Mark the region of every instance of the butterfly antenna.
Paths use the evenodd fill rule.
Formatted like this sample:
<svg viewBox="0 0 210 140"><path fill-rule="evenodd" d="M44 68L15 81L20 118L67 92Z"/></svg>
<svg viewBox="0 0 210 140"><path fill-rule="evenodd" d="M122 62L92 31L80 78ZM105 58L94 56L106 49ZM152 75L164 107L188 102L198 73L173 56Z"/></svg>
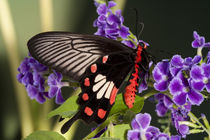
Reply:
<svg viewBox="0 0 210 140"><path fill-rule="evenodd" d="M142 22L141 21L138 25L142 28L141 29L138 34L137 38L139 41L140 37L140 36L143 31L144 27L144 23Z"/></svg>
<svg viewBox="0 0 210 140"><path fill-rule="evenodd" d="M62 134L66 133L74 122L78 119L79 119L80 113L80 111L78 111L75 115L62 126L61 131Z"/></svg>
<svg viewBox="0 0 210 140"><path fill-rule="evenodd" d="M135 11L136 18L136 22L135 26L136 30L135 33L137 37L138 41L139 39L139 38L144 28L144 23L143 22L139 22L139 14L137 9L135 8L131 9ZM140 30L139 32L139 27L141 27Z"/></svg>

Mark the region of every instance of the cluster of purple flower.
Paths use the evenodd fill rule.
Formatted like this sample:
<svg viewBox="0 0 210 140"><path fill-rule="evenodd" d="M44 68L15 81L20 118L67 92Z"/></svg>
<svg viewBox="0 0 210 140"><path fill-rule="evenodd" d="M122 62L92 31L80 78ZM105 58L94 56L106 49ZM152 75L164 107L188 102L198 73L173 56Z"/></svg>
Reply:
<svg viewBox="0 0 210 140"><path fill-rule="evenodd" d="M94 22L93 26L98 28L96 33L94 34L97 35L102 36L115 40L121 40L121 42L130 47L135 47L137 42L136 38L129 32L129 28L123 25L124 19L122 15L121 14L121 10L118 10L113 13L110 8L114 7L116 4L115 2L111 1L109 1L108 4L104 3L95 2L95 4L97 8L98 17Z"/></svg>
<svg viewBox="0 0 210 140"><path fill-rule="evenodd" d="M40 103L44 103L46 99L44 98L49 96L47 92L45 92L45 88L44 84L45 82L44 73L49 70L48 69L47 67L39 63L38 61L31 57L26 57L22 62L19 67L18 70L19 74L17 76L18 81L24 85L25 86L28 93L28 96L32 99L36 99L36 101Z"/></svg>
<svg viewBox="0 0 210 140"><path fill-rule="evenodd" d="M197 55L193 58L189 57L184 59L179 55L174 55L171 60L164 60L158 63L153 70L153 77L155 81L154 86L155 89L166 94L166 95L161 93L154 96L158 102L156 109L157 115L161 117L166 115L167 111L170 110L172 115L172 121L175 127L181 136L184 137L189 133L189 127L186 125L179 125L179 121L186 121L190 118L187 117L188 112L191 110L191 105L199 105L203 102L204 98L201 92L206 89L207 92L210 93L210 71L209 56L210 52L209 52L206 61L199 65L199 62L201 62L202 57ZM204 47L210 47L209 42L205 44L205 38L198 35L196 31L194 31L194 40L191 45L195 48ZM179 108L172 108L174 103Z"/></svg>
<svg viewBox="0 0 210 140"><path fill-rule="evenodd" d="M61 88L63 85L62 81L61 83L62 77L63 76L59 73L55 72L49 75L48 80L49 92L45 91L46 85L45 87L45 82L47 78L47 76L46 76L49 72L48 67L47 67L42 64L41 64L36 60L30 56L28 57L27 57L23 60L18 69L18 73L19 72L17 76L18 81L23 84L26 88L28 95L31 99L35 99L36 101L40 103L44 103L46 101L46 97L49 98L54 98L52 97L56 96L56 103L58 104L62 104L64 101L61 94Z"/></svg>

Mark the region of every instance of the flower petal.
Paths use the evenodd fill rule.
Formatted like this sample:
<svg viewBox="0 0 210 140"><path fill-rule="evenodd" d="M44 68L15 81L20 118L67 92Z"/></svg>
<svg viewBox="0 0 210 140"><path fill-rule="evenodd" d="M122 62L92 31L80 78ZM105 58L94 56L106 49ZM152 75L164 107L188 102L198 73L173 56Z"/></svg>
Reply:
<svg viewBox="0 0 210 140"><path fill-rule="evenodd" d="M173 97L173 101L178 105L184 105L186 103L187 99L187 94L182 92L181 94L177 95L176 95Z"/></svg>
<svg viewBox="0 0 210 140"><path fill-rule="evenodd" d="M191 45L192 45L193 48L197 48L200 47L200 44L198 40L194 40Z"/></svg>
<svg viewBox="0 0 210 140"><path fill-rule="evenodd" d="M202 64L202 68L204 72L205 78L206 76L209 80L210 78L210 64Z"/></svg>
<svg viewBox="0 0 210 140"><path fill-rule="evenodd" d="M187 135L189 131L189 127L186 125L180 125L179 128L179 134L180 132L182 136L185 137Z"/></svg>
<svg viewBox="0 0 210 140"><path fill-rule="evenodd" d="M166 91L168 87L168 82L166 81L161 81L163 82L155 83L154 84L154 88L159 91Z"/></svg>
<svg viewBox="0 0 210 140"><path fill-rule="evenodd" d="M39 91L36 87L32 85L28 85L26 89L28 93L28 96L32 99L34 99L37 95Z"/></svg>
<svg viewBox="0 0 210 140"><path fill-rule="evenodd" d="M169 140L169 136L167 134L163 133L159 134L155 139L156 140Z"/></svg>
<svg viewBox="0 0 210 140"><path fill-rule="evenodd" d="M161 73L167 75L169 72L169 62L167 61L163 61L157 64L158 65L158 69L159 68Z"/></svg>
<svg viewBox="0 0 210 140"><path fill-rule="evenodd" d="M170 82L169 86L169 90L172 95L174 95L180 93L183 89L183 85L181 79L177 78L175 78Z"/></svg>
<svg viewBox="0 0 210 140"><path fill-rule="evenodd" d="M170 140L181 140L181 136L177 135L173 136L172 135Z"/></svg>
<svg viewBox="0 0 210 140"><path fill-rule="evenodd" d="M130 28L123 26L122 25L119 31L121 37L125 39L126 39L129 34L130 36L129 29Z"/></svg>
<svg viewBox="0 0 210 140"><path fill-rule="evenodd" d="M61 91L59 88L57 95L56 96L56 102L55 100L56 104L63 104L64 100L65 101L62 96Z"/></svg>
<svg viewBox="0 0 210 140"><path fill-rule="evenodd" d="M164 104L160 102L160 104L159 102L156 106L156 109L157 115L161 117L165 116L166 112L167 114L168 109Z"/></svg>
<svg viewBox="0 0 210 140"><path fill-rule="evenodd" d="M108 7L109 9L117 5L116 4L114 1L109 1L108 3Z"/></svg>
<svg viewBox="0 0 210 140"><path fill-rule="evenodd" d="M136 118L135 118L138 123L142 129L145 129L150 125L151 117L148 113L143 113L145 114L140 113L136 115Z"/></svg>
<svg viewBox="0 0 210 140"><path fill-rule="evenodd" d="M210 45L210 42L208 42L204 44L204 47L208 47L209 49Z"/></svg>
<svg viewBox="0 0 210 140"><path fill-rule="evenodd" d="M104 14L105 15L107 11L107 9L106 4L100 4L97 9L97 12L99 15Z"/></svg>
<svg viewBox="0 0 210 140"><path fill-rule="evenodd" d="M36 99L37 101L38 102L42 104L46 101L46 100L41 92L40 91L37 95Z"/></svg>
<svg viewBox="0 0 210 140"><path fill-rule="evenodd" d="M194 105L199 105L203 102L204 98L203 98L202 94L199 94L201 93L194 91L196 90L190 90L189 94L188 92L188 97L190 101L190 103L192 103Z"/></svg>
<svg viewBox="0 0 210 140"><path fill-rule="evenodd" d="M192 88L196 90L201 91L204 89L205 85L202 81L199 81L191 80L191 84Z"/></svg>
<svg viewBox="0 0 210 140"><path fill-rule="evenodd" d="M139 140L140 138L140 131L138 130L129 130L127 134L127 139L130 140Z"/></svg>
<svg viewBox="0 0 210 140"><path fill-rule="evenodd" d="M147 130L146 131L146 135L148 139L148 134L147 136L148 133L153 134L149 136L156 137L160 134L160 131L157 127L149 126Z"/></svg>
<svg viewBox="0 0 210 140"><path fill-rule="evenodd" d="M174 55L171 60L171 64L176 67L182 67L184 62L184 61L180 55Z"/></svg>
<svg viewBox="0 0 210 140"><path fill-rule="evenodd" d="M162 79L162 74L159 69L158 65L156 65L152 72L153 76L153 79L157 82L161 81Z"/></svg>
<svg viewBox="0 0 210 140"><path fill-rule="evenodd" d="M53 98L55 96L59 89L57 86L50 86L50 88L48 94L50 98Z"/></svg>
<svg viewBox="0 0 210 140"><path fill-rule="evenodd" d="M133 42L129 40L123 40L122 43L129 47L134 48L135 46Z"/></svg>
<svg viewBox="0 0 210 140"><path fill-rule="evenodd" d="M181 69L182 71L182 68L172 67L170 67L170 72L173 77L175 77L180 71Z"/></svg>
<svg viewBox="0 0 210 140"><path fill-rule="evenodd" d="M197 55L195 57L194 55L193 61L192 59L193 64L198 64L201 60L201 56Z"/></svg>
<svg viewBox="0 0 210 140"><path fill-rule="evenodd" d="M204 74L203 76L204 72L202 68L200 66L194 65L191 70L190 73L190 77L193 79L198 80L202 80L204 76Z"/></svg>
<svg viewBox="0 0 210 140"><path fill-rule="evenodd" d="M210 92L210 82L206 84L206 89L209 94Z"/></svg>
<svg viewBox="0 0 210 140"><path fill-rule="evenodd" d="M193 34L194 39L199 39L200 36L198 35L197 31L194 31Z"/></svg>
<svg viewBox="0 0 210 140"><path fill-rule="evenodd" d="M111 14L107 17L107 23L111 25L116 24L120 25L121 23L119 17L115 16L117 15Z"/></svg>
<svg viewBox="0 0 210 140"><path fill-rule="evenodd" d="M168 108L172 107L173 103L171 99L166 95L163 97L163 102L166 107Z"/></svg>
<svg viewBox="0 0 210 140"><path fill-rule="evenodd" d="M131 123L132 129L136 129L139 130L140 128L140 126L136 120L137 119L133 119Z"/></svg>

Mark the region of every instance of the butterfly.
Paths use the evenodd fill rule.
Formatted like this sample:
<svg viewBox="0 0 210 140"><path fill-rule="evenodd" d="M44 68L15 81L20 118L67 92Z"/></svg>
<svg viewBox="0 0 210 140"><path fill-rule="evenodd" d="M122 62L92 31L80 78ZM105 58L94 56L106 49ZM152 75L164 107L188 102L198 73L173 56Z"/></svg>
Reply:
<svg viewBox="0 0 210 140"><path fill-rule="evenodd" d="M46 32L33 36L28 42L27 46L32 57L33 57L41 63L79 82L82 90L77 101L80 107L77 113L69 120L65 123L61 129L61 133L66 133L72 124L78 119L83 119L86 123L95 122L99 124L105 121L109 113L111 108L114 104L117 93L126 77L131 73L129 80L125 89L124 98L125 104L130 108L132 108L134 103L135 97L139 84L147 73L149 68L150 56L146 50L147 46L143 41L139 43L136 49L131 48L117 41L96 35L77 34L68 32Z"/></svg>

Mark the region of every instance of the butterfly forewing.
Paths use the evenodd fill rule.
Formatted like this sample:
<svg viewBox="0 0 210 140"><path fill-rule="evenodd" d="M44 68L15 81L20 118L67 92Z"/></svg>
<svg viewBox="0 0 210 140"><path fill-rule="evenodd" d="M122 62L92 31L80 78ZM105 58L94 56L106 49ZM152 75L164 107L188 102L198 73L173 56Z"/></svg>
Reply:
<svg viewBox="0 0 210 140"><path fill-rule="evenodd" d="M73 79L77 81L80 81L86 69L90 64L94 62L102 56L107 55L114 53L118 53L123 52L133 53L134 50L116 41L102 37L93 35L84 35L65 32L45 32L47 33L42 33L35 36L29 40L28 44L29 51L31 55L35 58L41 63L48 66L53 68L58 71L59 71Z"/></svg>

